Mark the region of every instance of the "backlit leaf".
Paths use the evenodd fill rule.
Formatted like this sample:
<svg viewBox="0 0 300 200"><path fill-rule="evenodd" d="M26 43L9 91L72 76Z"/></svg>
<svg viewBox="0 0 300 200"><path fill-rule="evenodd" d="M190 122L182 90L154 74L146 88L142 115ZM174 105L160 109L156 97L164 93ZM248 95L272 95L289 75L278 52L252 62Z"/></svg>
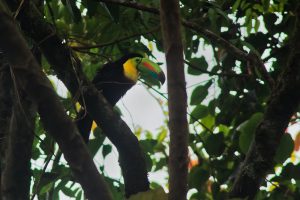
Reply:
<svg viewBox="0 0 300 200"><path fill-rule="evenodd" d="M284 134L281 139L280 143L277 149L276 154L274 158L274 160L278 163L282 163L291 156L292 151L293 153L294 146L294 142L290 134Z"/></svg>

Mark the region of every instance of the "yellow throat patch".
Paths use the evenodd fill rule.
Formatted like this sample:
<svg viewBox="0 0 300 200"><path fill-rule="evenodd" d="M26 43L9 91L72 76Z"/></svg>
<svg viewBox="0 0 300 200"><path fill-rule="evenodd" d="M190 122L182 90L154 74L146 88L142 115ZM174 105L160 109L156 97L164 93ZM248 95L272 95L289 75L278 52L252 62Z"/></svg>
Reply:
<svg viewBox="0 0 300 200"><path fill-rule="evenodd" d="M123 64L124 72L125 77L135 82L138 80L138 72L136 68L135 63L131 60L133 59L129 59Z"/></svg>

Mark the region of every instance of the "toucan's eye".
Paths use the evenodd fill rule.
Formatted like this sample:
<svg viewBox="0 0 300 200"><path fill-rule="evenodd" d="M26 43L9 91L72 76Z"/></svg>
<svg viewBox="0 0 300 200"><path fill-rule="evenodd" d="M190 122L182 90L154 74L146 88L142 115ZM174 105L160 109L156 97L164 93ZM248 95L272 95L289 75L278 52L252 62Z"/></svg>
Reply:
<svg viewBox="0 0 300 200"><path fill-rule="evenodd" d="M135 60L136 62L140 62L141 59L140 58L136 58Z"/></svg>

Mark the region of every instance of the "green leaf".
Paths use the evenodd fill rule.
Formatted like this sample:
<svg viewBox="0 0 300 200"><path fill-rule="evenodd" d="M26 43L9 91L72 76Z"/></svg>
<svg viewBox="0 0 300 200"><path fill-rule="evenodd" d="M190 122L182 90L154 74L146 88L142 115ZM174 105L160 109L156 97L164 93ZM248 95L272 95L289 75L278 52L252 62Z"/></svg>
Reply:
<svg viewBox="0 0 300 200"><path fill-rule="evenodd" d="M102 144L104 141L106 137L103 133L103 131L98 127L96 127L93 131L93 135L96 136L94 137L98 139L98 142Z"/></svg>
<svg viewBox="0 0 300 200"><path fill-rule="evenodd" d="M282 163L291 156L292 151L293 153L294 147L294 142L290 134L284 134L282 137L274 158L274 160L278 163Z"/></svg>
<svg viewBox="0 0 300 200"><path fill-rule="evenodd" d="M66 5L68 9L71 14L72 18L75 23L77 23L81 21L81 13L79 9L78 9L76 5L76 1L70 0L66 0Z"/></svg>
<svg viewBox="0 0 300 200"><path fill-rule="evenodd" d="M262 0L262 3L264 11L267 12L269 9L270 4L270 0Z"/></svg>
<svg viewBox="0 0 300 200"><path fill-rule="evenodd" d="M242 123L238 128L238 129L241 133L239 139L239 145L243 153L247 153L249 147L253 139L256 128L261 120L263 116L263 114L261 113L254 113L250 118L250 119Z"/></svg>
<svg viewBox="0 0 300 200"><path fill-rule="evenodd" d="M91 139L88 144L88 147L90 152L93 157L94 157L100 148L103 143L98 139Z"/></svg>
<svg viewBox="0 0 300 200"><path fill-rule="evenodd" d="M255 20L254 28L255 32L258 32L258 30L260 26L260 20L258 19Z"/></svg>
<svg viewBox="0 0 300 200"><path fill-rule="evenodd" d="M211 130L212 130L212 129L215 124L215 117L210 114L207 115L207 116L201 119L201 121L205 126Z"/></svg>
<svg viewBox="0 0 300 200"><path fill-rule="evenodd" d="M106 145L103 145L102 150L102 154L104 158L110 153L111 153L112 150L112 146L108 144L104 144Z"/></svg>
<svg viewBox="0 0 300 200"><path fill-rule="evenodd" d="M205 99L208 94L208 90L211 85L212 82L210 80L207 84L203 85L201 85L195 88L192 93L191 98L190 105L195 105L199 104Z"/></svg>
<svg viewBox="0 0 300 200"><path fill-rule="evenodd" d="M145 140L140 140L140 145L145 153L152 153L150 154L154 153L154 149L157 144L157 141L153 139L147 139Z"/></svg>
<svg viewBox="0 0 300 200"><path fill-rule="evenodd" d="M32 149L32 157L30 157L34 160L37 160L41 155L41 153L39 149L40 148L34 147Z"/></svg>
<svg viewBox="0 0 300 200"><path fill-rule="evenodd" d="M202 118L206 117L208 114L208 110L207 106L205 106L200 104L196 106L192 112L190 118L190 123L193 123Z"/></svg>
<svg viewBox="0 0 300 200"><path fill-rule="evenodd" d="M241 0L236 0L232 7L232 12L235 12L238 8L240 4Z"/></svg>
<svg viewBox="0 0 300 200"><path fill-rule="evenodd" d="M120 18L120 7L117 5L111 4L107 4L105 3L106 6L109 11L109 12L115 23L118 23Z"/></svg>
<svg viewBox="0 0 300 200"><path fill-rule="evenodd" d="M153 164L151 157L149 153L146 153L145 155L146 167L148 172L151 171Z"/></svg>
<svg viewBox="0 0 300 200"><path fill-rule="evenodd" d="M166 128L162 128L158 135L157 134L157 139L158 143L160 143L164 141L166 137L168 132Z"/></svg>
<svg viewBox="0 0 300 200"><path fill-rule="evenodd" d="M76 196L76 200L81 200L83 197L82 191L79 191L77 195Z"/></svg>
<svg viewBox="0 0 300 200"><path fill-rule="evenodd" d="M157 162L155 163L154 168L155 166L154 171L156 171L162 169L165 165L166 167L167 162L166 158L162 158Z"/></svg>
<svg viewBox="0 0 300 200"><path fill-rule="evenodd" d="M206 140L205 141L204 146L207 153L211 156L220 156L223 152L225 148L224 137L223 133L220 133L216 134L210 134Z"/></svg>
<svg viewBox="0 0 300 200"><path fill-rule="evenodd" d="M209 172L206 170L205 170L198 165L194 167L193 167L190 172L189 174L188 181L189 185L188 183L190 189L193 188L195 188L199 190L200 191L204 183L208 180L209 176Z"/></svg>
<svg viewBox="0 0 300 200"><path fill-rule="evenodd" d="M199 75L203 73L203 71L207 71L208 64L203 56L199 58L192 58L190 61L190 62L193 67L189 66L188 67L188 73L192 75Z"/></svg>
<svg viewBox="0 0 300 200"><path fill-rule="evenodd" d="M48 153L53 152L54 145L52 137L48 136L50 135L45 135L47 136L41 141L40 146L42 150L43 150L45 154L50 154Z"/></svg>
<svg viewBox="0 0 300 200"><path fill-rule="evenodd" d="M40 195L44 194L48 192L53 188L54 184L54 182L51 182L45 185L40 189L39 194Z"/></svg>
<svg viewBox="0 0 300 200"><path fill-rule="evenodd" d="M61 190L65 195L70 197L74 197L75 193L76 192L72 190L68 187L65 186L61 188Z"/></svg>

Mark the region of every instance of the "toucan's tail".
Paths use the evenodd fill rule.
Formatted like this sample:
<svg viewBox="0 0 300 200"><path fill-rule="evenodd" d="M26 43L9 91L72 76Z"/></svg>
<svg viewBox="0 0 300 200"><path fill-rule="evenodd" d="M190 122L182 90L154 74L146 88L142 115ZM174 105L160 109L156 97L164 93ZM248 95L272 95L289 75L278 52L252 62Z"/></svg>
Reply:
<svg viewBox="0 0 300 200"><path fill-rule="evenodd" d="M93 120L88 113L84 110L80 110L77 116L76 121L77 127L81 135L86 143L88 143L91 129L93 121Z"/></svg>

